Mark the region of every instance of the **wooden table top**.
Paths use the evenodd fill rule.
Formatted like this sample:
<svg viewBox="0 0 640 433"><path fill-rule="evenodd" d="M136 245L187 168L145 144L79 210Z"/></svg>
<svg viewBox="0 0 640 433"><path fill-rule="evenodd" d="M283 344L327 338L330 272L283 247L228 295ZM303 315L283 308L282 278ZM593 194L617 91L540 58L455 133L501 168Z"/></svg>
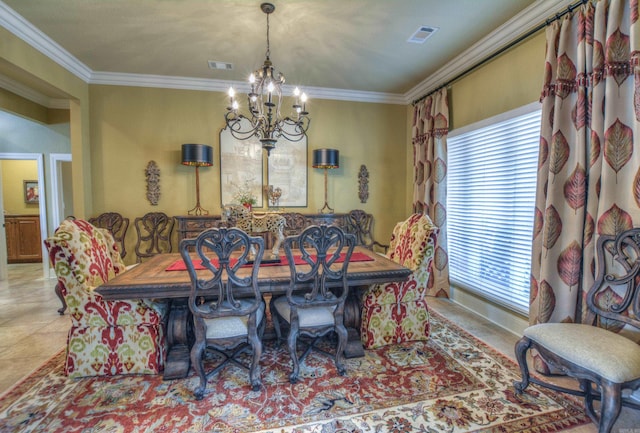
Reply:
<svg viewBox="0 0 640 433"><path fill-rule="evenodd" d="M166 269L181 258L179 253L157 255L110 280L95 290L107 300L150 298L162 299L167 298L185 298L189 296L190 286L190 279L187 271L167 271ZM374 260L364 261L352 261L349 265L347 278L350 286L363 286L372 284L406 280L411 273L409 269L363 247L358 246L353 250L367 255ZM290 271L288 265L261 266L257 280L261 291L265 293L284 293L290 283Z"/></svg>

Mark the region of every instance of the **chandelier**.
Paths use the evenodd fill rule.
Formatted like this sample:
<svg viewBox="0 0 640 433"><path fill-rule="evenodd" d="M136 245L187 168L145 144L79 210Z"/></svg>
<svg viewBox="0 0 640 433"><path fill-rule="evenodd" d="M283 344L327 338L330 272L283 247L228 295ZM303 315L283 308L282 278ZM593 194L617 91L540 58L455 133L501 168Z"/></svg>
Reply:
<svg viewBox="0 0 640 433"><path fill-rule="evenodd" d="M269 156L271 150L275 148L277 140L281 137L293 142L301 140L305 135L310 123L310 119L306 110L307 95L303 93L296 87L293 92L294 102L292 106L293 112L291 116L283 117L281 113L282 93L282 88L285 82L285 76L280 72L276 72L270 60L269 27L269 15L275 11L275 5L268 3L262 3L260 7L267 16L267 41L266 56L263 66L250 75L249 79L250 91L247 96L249 116L238 113L239 105L233 86L229 90L230 104L225 115L226 124L235 138L241 140L257 137Z"/></svg>

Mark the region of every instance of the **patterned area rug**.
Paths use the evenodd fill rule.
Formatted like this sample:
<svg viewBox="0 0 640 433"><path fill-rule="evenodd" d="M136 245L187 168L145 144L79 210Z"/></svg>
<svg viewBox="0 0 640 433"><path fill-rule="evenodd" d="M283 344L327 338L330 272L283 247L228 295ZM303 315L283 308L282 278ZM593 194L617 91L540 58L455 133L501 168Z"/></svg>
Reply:
<svg viewBox="0 0 640 433"><path fill-rule="evenodd" d="M301 379L295 386L288 383L289 363L286 348L266 343L262 361L262 392L251 392L247 371L231 366L210 380L205 398L196 402L191 395L198 379L192 374L184 380L164 381L156 376L131 376L69 380L62 374L63 354L59 354L0 399L0 432L75 432L129 432L133 433L170 432L265 432L391 432L395 433L484 432L556 432L591 422L574 399L532 386L521 396L516 396L511 383L520 376L516 364L436 313L432 313L432 338L427 342L398 345L367 352L365 357L347 360L347 376L339 376L331 360L313 351L301 366Z"/></svg>

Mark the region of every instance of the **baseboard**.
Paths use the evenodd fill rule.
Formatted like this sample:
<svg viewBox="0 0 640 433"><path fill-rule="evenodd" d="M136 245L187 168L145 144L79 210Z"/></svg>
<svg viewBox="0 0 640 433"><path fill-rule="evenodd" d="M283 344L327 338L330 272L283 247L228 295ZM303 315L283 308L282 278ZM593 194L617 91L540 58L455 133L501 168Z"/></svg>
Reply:
<svg viewBox="0 0 640 433"><path fill-rule="evenodd" d="M491 302L459 287L451 287L451 300L457 304L481 316L487 320L516 335L521 336L525 328L529 326L528 318L522 315Z"/></svg>

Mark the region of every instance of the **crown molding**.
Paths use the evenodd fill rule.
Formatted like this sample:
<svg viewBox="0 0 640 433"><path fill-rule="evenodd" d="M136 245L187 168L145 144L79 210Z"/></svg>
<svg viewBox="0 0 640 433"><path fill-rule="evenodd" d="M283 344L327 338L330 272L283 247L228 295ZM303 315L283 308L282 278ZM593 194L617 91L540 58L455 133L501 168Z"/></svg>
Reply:
<svg viewBox="0 0 640 433"><path fill-rule="evenodd" d="M0 25L67 70L86 82L88 82L92 71L85 65L67 51L61 46L52 40L11 8L7 6L4 2L0 1Z"/></svg>
<svg viewBox="0 0 640 433"><path fill-rule="evenodd" d="M202 79L184 77L153 75L133 74L102 72L96 72L91 75L90 84L148 87L225 92L231 87L246 93L250 90L246 82L226 80ZM386 93L315 87L305 87L305 91L316 99L323 99L380 103L399 104L403 105L407 103L404 95ZM289 93L293 92L294 86L286 85L282 89Z"/></svg>
<svg viewBox="0 0 640 433"><path fill-rule="evenodd" d="M6 76L0 74L0 87L8 91L33 102L43 106L48 107L50 103L49 98L42 94Z"/></svg>
<svg viewBox="0 0 640 433"><path fill-rule="evenodd" d="M522 12L473 45L451 61L404 94L398 94L315 87L307 89L314 99L325 99L361 102L398 104L406 105L437 88L487 58L554 14L569 6L575 0L538 0ZM0 0L0 25L87 83L92 84L166 88L225 92L231 85L241 89L247 84L241 82L233 81L150 75L101 72L94 72L59 45L53 41ZM49 107L59 103L49 99L45 105ZM40 94L40 98L48 99Z"/></svg>
<svg viewBox="0 0 640 433"><path fill-rule="evenodd" d="M69 101L65 99L52 99L31 88L8 77L0 74L0 88L4 89L30 101L48 108L61 109L69 109Z"/></svg>
<svg viewBox="0 0 640 433"><path fill-rule="evenodd" d="M428 94L470 68L478 64L540 24L550 17L572 4L576 0L539 0L499 27L493 32L470 47L458 56L421 82L403 95L407 104L423 96Z"/></svg>

